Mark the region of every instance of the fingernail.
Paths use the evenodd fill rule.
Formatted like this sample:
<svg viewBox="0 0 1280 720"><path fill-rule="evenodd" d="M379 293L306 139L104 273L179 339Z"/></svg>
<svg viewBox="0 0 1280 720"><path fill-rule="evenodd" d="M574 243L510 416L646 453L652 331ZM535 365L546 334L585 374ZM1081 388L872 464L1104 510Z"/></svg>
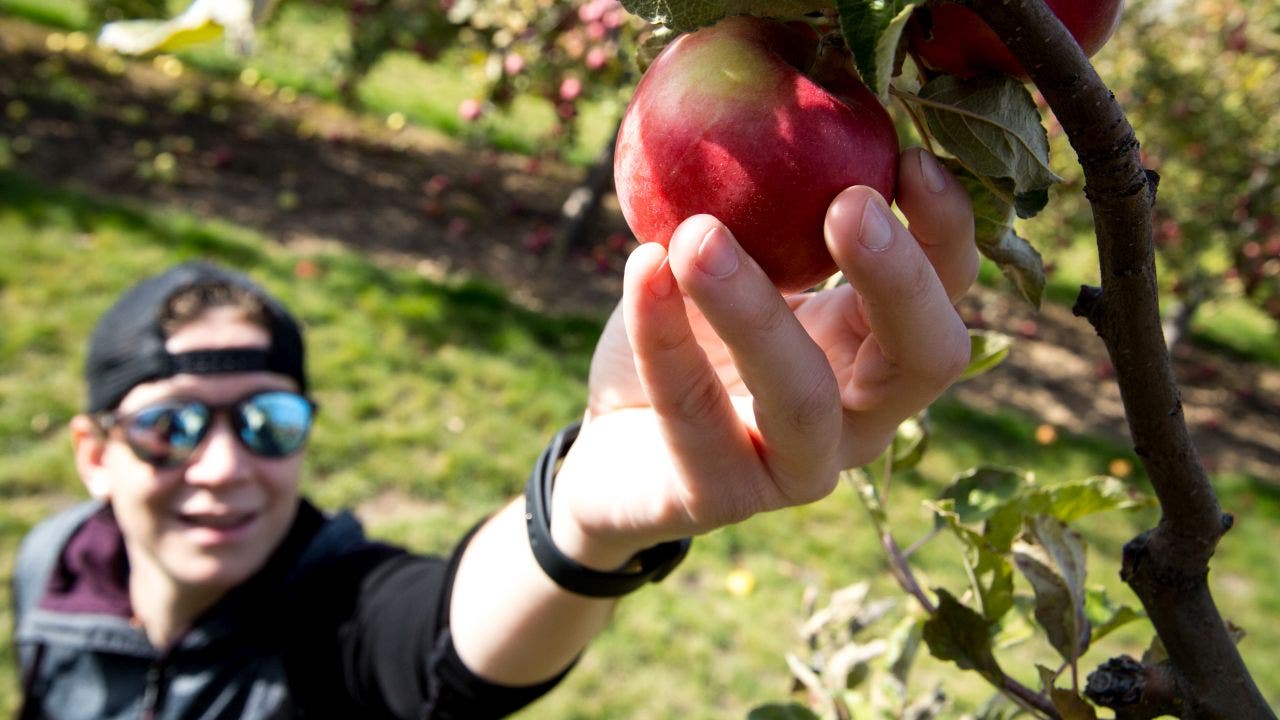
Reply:
<svg viewBox="0 0 1280 720"><path fill-rule="evenodd" d="M892 239L892 230L887 215L888 209L879 197L874 195L865 202L860 228L859 240L863 246L872 251L881 251L888 247Z"/></svg>
<svg viewBox="0 0 1280 720"><path fill-rule="evenodd" d="M670 295L673 285L673 277L668 263L668 259L664 258L660 266L647 283L647 287L650 293L656 297L663 298Z"/></svg>
<svg viewBox="0 0 1280 720"><path fill-rule="evenodd" d="M722 278L732 273L738 266L738 255L726 236L726 231L719 227L714 227L705 234L698 251L696 262L697 266L705 273L714 277Z"/></svg>
<svg viewBox="0 0 1280 720"><path fill-rule="evenodd" d="M946 187L946 177L937 159L929 151L921 150L918 154L921 173L927 188L933 193L940 193Z"/></svg>

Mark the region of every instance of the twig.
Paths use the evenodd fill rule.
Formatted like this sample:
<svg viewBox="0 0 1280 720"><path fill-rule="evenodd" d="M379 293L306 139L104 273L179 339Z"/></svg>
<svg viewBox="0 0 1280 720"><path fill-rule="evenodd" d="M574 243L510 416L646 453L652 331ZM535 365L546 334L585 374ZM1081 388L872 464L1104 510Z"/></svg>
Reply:
<svg viewBox="0 0 1280 720"><path fill-rule="evenodd" d="M906 558L889 529L885 527L880 534L880 541L890 568L891 573L902 589L915 598L925 612L931 616L936 613L937 607L920 585ZM1002 673L998 683L983 674L982 676L1008 697L1028 710L1040 713L1051 720L1061 720L1061 716L1048 698L1021 684L1017 680Z"/></svg>

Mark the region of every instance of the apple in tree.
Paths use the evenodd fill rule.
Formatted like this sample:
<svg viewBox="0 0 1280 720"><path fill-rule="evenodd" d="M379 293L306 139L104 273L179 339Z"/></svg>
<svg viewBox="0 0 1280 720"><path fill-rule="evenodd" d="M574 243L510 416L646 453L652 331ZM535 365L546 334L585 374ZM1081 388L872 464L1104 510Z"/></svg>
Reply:
<svg viewBox="0 0 1280 720"><path fill-rule="evenodd" d="M639 241L667 244L676 226L691 215L708 212L722 221L781 291L788 293L807 289L831 276L837 268L822 238L826 209L839 192L852 185L869 185L892 203L899 148L894 126L883 106L856 75L843 44L823 43L809 26L746 16L731 16L709 27L680 36L664 49L645 72L621 123L615 154L615 186L624 216Z"/></svg>
<svg viewBox="0 0 1280 720"><path fill-rule="evenodd" d="M913 13L906 28L908 48L919 63L932 70L965 78L996 71L1027 80L1025 70L991 28L973 11L957 3L944 0L931 0ZM1124 0L1045 0L1046 4L1062 22L1088 56L1095 54L1111 37L1119 23Z"/></svg>

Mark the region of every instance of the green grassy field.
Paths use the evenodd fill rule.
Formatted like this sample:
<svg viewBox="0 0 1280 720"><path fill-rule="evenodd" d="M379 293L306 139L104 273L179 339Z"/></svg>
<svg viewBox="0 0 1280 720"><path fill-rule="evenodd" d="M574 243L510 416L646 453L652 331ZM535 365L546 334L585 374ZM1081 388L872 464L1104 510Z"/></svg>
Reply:
<svg viewBox="0 0 1280 720"><path fill-rule="evenodd" d="M377 535L428 552L444 552L464 529L519 488L534 457L551 432L581 412L586 370L600 319L549 317L526 311L483 284L427 282L412 272L341 250L310 254L288 251L243 228L143 206L120 206L41 186L8 172L0 174L0 237L6 262L0 265L0 441L0 588L0 644L10 644L7 579L19 537L42 515L81 496L71 463L65 424L83 402L79 373L85 334L114 295L140 276L177 260L205 256L246 269L295 308L308 328L314 386L323 409L309 456L306 490L324 507L358 506ZM897 597L861 505L846 487L811 507L764 515L698 540L687 563L669 581L624 600L615 624L592 646L573 675L550 698L520 715L526 718L743 718L750 706L784 698L790 685L783 654L795 649L805 586L828 591L867 578L882 596ZM932 411L936 434L924 464L895 481L890 510L903 546L925 533L932 521L921 505L956 473L978 462L1034 467L1044 483L1101 474L1124 450L1090 437L1065 437L1046 447L1035 443L1033 422L1011 415L982 415L944 398ZM1269 620L1280 613L1280 601L1269 591L1280 579L1270 554L1280 540L1280 490L1255 478L1217 477L1225 504L1241 519L1213 565L1219 600L1232 618L1250 631L1244 650L1269 698L1280 701L1280 630ZM1150 510L1100 517L1082 527L1091 544L1092 582L1125 599L1116 571L1119 545L1155 519ZM962 709L982 700L988 691L972 679L928 659L915 679L919 690L940 681ZM964 586L954 547L941 537L916 556L926 581L955 588ZM1085 668L1117 652L1140 653L1149 632L1136 622L1089 654ZM16 702L12 657L4 653L0 675L0 714L12 712ZM1006 666L1020 669L1047 658L1045 648L1029 642L1008 651ZM727 591L726 578L737 568L755 576L755 591L742 596ZM295 271L304 259L321 269L314 277Z"/></svg>

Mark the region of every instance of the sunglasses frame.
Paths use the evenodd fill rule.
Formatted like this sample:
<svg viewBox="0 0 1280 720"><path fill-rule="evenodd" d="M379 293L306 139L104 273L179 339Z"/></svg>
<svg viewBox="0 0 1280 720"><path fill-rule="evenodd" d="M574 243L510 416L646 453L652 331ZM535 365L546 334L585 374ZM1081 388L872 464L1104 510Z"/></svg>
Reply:
<svg viewBox="0 0 1280 720"><path fill-rule="evenodd" d="M256 457L268 459L280 459L296 454L305 448L319 407L314 400L300 393L286 390L257 390L229 403L215 405L194 398L176 397L156 401L129 413L123 413L114 410L101 412L94 416L94 421L105 435L115 428L120 428L121 440L140 461L161 469L170 469L180 467L188 463L205 439L219 415L227 415L238 443ZM298 446L288 452L277 455L264 453L250 445L242 435L245 430L243 409L255 399L265 395L287 395L301 400L308 409L307 423ZM196 441L187 449L172 453L174 446L170 443L171 453L164 457L148 457L148 451L142 450L132 441L129 430L133 423L144 413L163 407L178 408L192 405L199 406L207 412L207 421L197 434Z"/></svg>

